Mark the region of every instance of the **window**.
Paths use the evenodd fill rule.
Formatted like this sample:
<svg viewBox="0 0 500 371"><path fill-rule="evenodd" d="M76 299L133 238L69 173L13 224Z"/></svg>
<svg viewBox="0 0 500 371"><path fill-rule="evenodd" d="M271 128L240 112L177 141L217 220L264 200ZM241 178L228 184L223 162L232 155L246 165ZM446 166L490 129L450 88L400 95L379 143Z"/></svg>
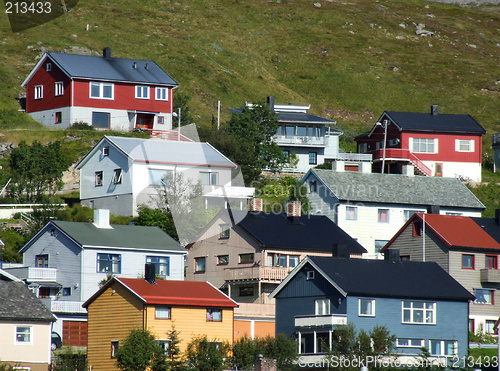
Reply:
<svg viewBox="0 0 500 371"><path fill-rule="evenodd" d="M114 85L110 83L106 83L92 82L90 84L90 96L91 98L102 99L113 99L114 97Z"/></svg>
<svg viewBox="0 0 500 371"><path fill-rule="evenodd" d="M202 185L217 185L218 183L218 173L208 172L200 172L200 181Z"/></svg>
<svg viewBox="0 0 500 371"><path fill-rule="evenodd" d="M374 317L375 315L375 299L359 299L359 303L358 304L359 310L358 315L361 316L367 316Z"/></svg>
<svg viewBox="0 0 500 371"><path fill-rule="evenodd" d="M227 265L229 262L229 256L227 255L219 255L217 258L217 264L220 265Z"/></svg>
<svg viewBox="0 0 500 371"><path fill-rule="evenodd" d="M472 269L472 271L475 267L475 256L470 254L462 254L462 269Z"/></svg>
<svg viewBox="0 0 500 371"><path fill-rule="evenodd" d="M330 300L328 299L318 299L316 300L315 301L315 315L329 315L330 313Z"/></svg>
<svg viewBox="0 0 500 371"><path fill-rule="evenodd" d="M485 333L488 334L492 334L497 335L498 331L497 332L494 328L496 321L497 320L486 320L485 323Z"/></svg>
<svg viewBox="0 0 500 371"><path fill-rule="evenodd" d="M288 125L286 125L285 128L285 136L290 138L294 136L294 126Z"/></svg>
<svg viewBox="0 0 500 371"><path fill-rule="evenodd" d="M48 268L49 255L47 254L44 254L40 255L36 255L35 260L35 266L38 267Z"/></svg>
<svg viewBox="0 0 500 371"><path fill-rule="evenodd" d="M156 100L162 100L167 101L168 99L168 89L163 87L156 87Z"/></svg>
<svg viewBox="0 0 500 371"><path fill-rule="evenodd" d="M289 257L289 267L292 268L296 267L298 265L299 261L299 256L297 255L292 255L290 256Z"/></svg>
<svg viewBox="0 0 500 371"><path fill-rule="evenodd" d="M461 216L463 215L462 213L452 212L446 212L445 215L457 216Z"/></svg>
<svg viewBox="0 0 500 371"><path fill-rule="evenodd" d="M228 239L230 236L230 226L226 224L222 224L224 225L220 225L220 239Z"/></svg>
<svg viewBox="0 0 500 371"><path fill-rule="evenodd" d="M357 207L351 206L346 206L346 220L357 220Z"/></svg>
<svg viewBox="0 0 500 371"><path fill-rule="evenodd" d="M50 63L46 63L46 71L49 72L51 71L52 64Z"/></svg>
<svg viewBox="0 0 500 371"><path fill-rule="evenodd" d="M411 255L400 255L400 261L410 261L411 259Z"/></svg>
<svg viewBox="0 0 500 371"><path fill-rule="evenodd" d="M474 295L476 298L474 302L474 303L479 304L486 304L493 305L494 303L494 290L490 289L474 289Z"/></svg>
<svg viewBox="0 0 500 371"><path fill-rule="evenodd" d="M168 355L170 346L171 340L156 340L156 342L159 346L161 350L162 350L164 355Z"/></svg>
<svg viewBox="0 0 500 371"><path fill-rule="evenodd" d="M469 323L468 328L469 326L469 332L474 333L475 333L475 323L474 319L469 319Z"/></svg>
<svg viewBox="0 0 500 371"><path fill-rule="evenodd" d="M431 355L436 356L453 356L457 354L457 348L456 341L436 340L429 340L429 348Z"/></svg>
<svg viewBox="0 0 500 371"><path fill-rule="evenodd" d="M455 151L458 152L474 152L474 140L464 140L456 139L455 142Z"/></svg>
<svg viewBox="0 0 500 371"><path fill-rule="evenodd" d="M417 221L413 223L412 229L413 237L421 237L422 235L422 222Z"/></svg>
<svg viewBox="0 0 500 371"><path fill-rule="evenodd" d="M102 186L103 184L103 173L102 171L98 171L96 172L95 173L95 186Z"/></svg>
<svg viewBox="0 0 500 371"><path fill-rule="evenodd" d="M61 111L57 111L56 113L55 111L55 117L54 115L55 121L54 119L55 124L59 124L62 123L62 113Z"/></svg>
<svg viewBox="0 0 500 371"><path fill-rule="evenodd" d="M111 353L110 357L113 359L115 359L117 356L117 354L119 346L119 341L111 341Z"/></svg>
<svg viewBox="0 0 500 371"><path fill-rule="evenodd" d="M146 259L146 263L151 264L153 264L155 268L155 275L157 276L164 277L169 276L169 257L153 256L147 256Z"/></svg>
<svg viewBox="0 0 500 371"><path fill-rule="evenodd" d="M158 306L156 307L155 308L155 319L170 319L171 317L171 309L170 307Z"/></svg>
<svg viewBox="0 0 500 371"><path fill-rule="evenodd" d="M71 287L66 287L62 289L62 295L65 296L71 296Z"/></svg>
<svg viewBox="0 0 500 371"><path fill-rule="evenodd" d="M96 128L109 128L110 126L110 114L105 112L92 112L92 126Z"/></svg>
<svg viewBox="0 0 500 371"><path fill-rule="evenodd" d="M412 142L411 147L410 145L411 151L411 152L416 153L438 153L437 148L438 139L418 138L410 138L410 142Z"/></svg>
<svg viewBox="0 0 500 371"><path fill-rule="evenodd" d="M158 124L162 124L166 123L164 121L164 116L158 116L157 120Z"/></svg>
<svg viewBox="0 0 500 371"><path fill-rule="evenodd" d="M32 338L32 327L28 326L16 326L16 344L31 344Z"/></svg>
<svg viewBox="0 0 500 371"><path fill-rule="evenodd" d="M486 259L485 266L486 269L498 269L498 256L496 255L486 255Z"/></svg>
<svg viewBox="0 0 500 371"><path fill-rule="evenodd" d="M311 181L309 184L309 188L310 192L316 192L317 190L317 182L315 181Z"/></svg>
<svg viewBox="0 0 500 371"><path fill-rule="evenodd" d="M254 254L252 253L248 253L244 254L240 254L239 257L239 263L253 263L254 261Z"/></svg>
<svg viewBox="0 0 500 371"><path fill-rule="evenodd" d="M163 185L169 182L170 179L173 179L173 171L171 170L159 169L150 169L148 170L149 174L149 185Z"/></svg>
<svg viewBox="0 0 500 371"><path fill-rule="evenodd" d="M135 93L135 98L142 99L149 99L149 86L136 86Z"/></svg>
<svg viewBox="0 0 500 371"><path fill-rule="evenodd" d="M315 271L307 271L306 274L306 279L309 280L313 280L315 277Z"/></svg>
<svg viewBox="0 0 500 371"><path fill-rule="evenodd" d="M102 151L102 155L105 156L109 156L109 146L105 146L107 147L103 147Z"/></svg>
<svg viewBox="0 0 500 371"><path fill-rule="evenodd" d="M56 82L55 85L55 96L62 96L64 93L64 87L63 82Z"/></svg>
<svg viewBox="0 0 500 371"><path fill-rule="evenodd" d="M424 347L424 340L422 339L398 339L400 338L396 339L396 345L397 347L416 348L420 348Z"/></svg>
<svg viewBox="0 0 500 371"><path fill-rule="evenodd" d="M403 308L402 313L403 311L402 321L403 323L422 324L435 324L436 312L436 303L429 302L425 302L403 301L402 304Z"/></svg>
<svg viewBox="0 0 500 371"><path fill-rule="evenodd" d="M42 99L43 97L43 85L39 85L34 87L34 99Z"/></svg>
<svg viewBox="0 0 500 371"><path fill-rule="evenodd" d="M380 250L387 244L388 240L375 240L375 253L380 254L381 254Z"/></svg>
<svg viewBox="0 0 500 371"><path fill-rule="evenodd" d="M283 254L273 253L268 253L267 256L267 266L274 267L286 267L287 265L287 255Z"/></svg>
<svg viewBox="0 0 500 371"><path fill-rule="evenodd" d="M389 221L389 209L378 209L378 222L384 223L388 223Z"/></svg>
<svg viewBox="0 0 500 371"><path fill-rule="evenodd" d="M290 150L283 150L282 152L285 159L288 161L290 160Z"/></svg>
<svg viewBox="0 0 500 371"><path fill-rule="evenodd" d="M116 169L114 170L113 179L113 183L116 184L121 184L122 182L122 169Z"/></svg>
<svg viewBox="0 0 500 371"><path fill-rule="evenodd" d="M316 165L317 163L317 152L309 152L309 164L312 165Z"/></svg>
<svg viewBox="0 0 500 371"><path fill-rule="evenodd" d="M195 258L195 272L201 273L205 272L206 266L206 258L204 257L197 257L199 258Z"/></svg>
<svg viewBox="0 0 500 371"><path fill-rule="evenodd" d="M409 220L411 216L415 213L422 212L418 210L404 210L404 217L405 221Z"/></svg>
<svg viewBox="0 0 500 371"><path fill-rule="evenodd" d="M97 271L104 273L121 273L121 255L117 254L97 254Z"/></svg>
<svg viewBox="0 0 500 371"><path fill-rule="evenodd" d="M222 321L222 310L220 309L209 309L211 308L207 309L207 321L212 322L218 322Z"/></svg>
<svg viewBox="0 0 500 371"><path fill-rule="evenodd" d="M250 297L254 296L254 287L252 286L240 286L239 289L239 296L242 297Z"/></svg>

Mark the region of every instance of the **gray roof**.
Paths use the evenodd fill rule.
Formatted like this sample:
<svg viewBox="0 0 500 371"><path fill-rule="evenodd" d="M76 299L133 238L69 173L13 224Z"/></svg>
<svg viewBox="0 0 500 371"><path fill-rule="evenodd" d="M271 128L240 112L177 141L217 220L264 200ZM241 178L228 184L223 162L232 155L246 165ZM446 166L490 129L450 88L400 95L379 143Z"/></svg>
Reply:
<svg viewBox="0 0 500 371"><path fill-rule="evenodd" d="M61 53L47 52L46 56L71 78L112 81L128 82L150 84L172 86L178 85L167 73L152 60L148 60L117 58L112 57L106 58L99 56L84 55Z"/></svg>
<svg viewBox="0 0 500 371"><path fill-rule="evenodd" d="M12 281L0 280L0 321L24 321L47 322L54 322L55 318L52 314L38 298L28 289L24 283Z"/></svg>
<svg viewBox="0 0 500 371"><path fill-rule="evenodd" d="M212 166L236 168L236 165L211 145L205 142L196 142L174 141L158 139L149 139L125 137L113 136L104 136L101 141L107 141L111 143L134 161L150 163L175 164L199 166ZM79 169L99 146L98 143L78 165Z"/></svg>
<svg viewBox="0 0 500 371"><path fill-rule="evenodd" d="M330 170L312 169L304 176L305 180L312 172L340 201L381 203L464 208L482 210L486 208L467 187L459 180L455 178L415 176L409 177L405 175L355 172L348 171L344 172L338 172Z"/></svg>
<svg viewBox="0 0 500 371"><path fill-rule="evenodd" d="M186 251L181 245L158 227L127 225L111 225L112 228L99 228L91 223L59 221L51 221L19 251L24 252L41 234L45 230L51 227L51 223L61 230L82 247L92 246L95 247L105 247L140 250L153 250L165 252L174 252L185 253Z"/></svg>

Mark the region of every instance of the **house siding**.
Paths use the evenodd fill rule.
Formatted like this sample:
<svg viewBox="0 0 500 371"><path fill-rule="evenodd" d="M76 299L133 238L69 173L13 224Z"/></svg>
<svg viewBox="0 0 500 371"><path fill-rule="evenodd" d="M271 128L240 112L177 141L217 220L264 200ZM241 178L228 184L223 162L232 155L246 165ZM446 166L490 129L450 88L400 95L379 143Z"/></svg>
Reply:
<svg viewBox="0 0 500 371"><path fill-rule="evenodd" d="M51 358L50 344L51 340L51 323L17 322L2 321L0 324L0 361L19 363L37 363L45 367L44 370L46 370ZM26 326L31 327L31 332L32 340L30 344L16 344L16 326Z"/></svg>
<svg viewBox="0 0 500 371"><path fill-rule="evenodd" d="M105 371L118 369L114 366L116 360L111 358L111 341L119 341L119 345L123 343L129 334L131 329L143 329L143 302L120 284L114 283L88 306L88 343L87 354L89 367L96 371Z"/></svg>

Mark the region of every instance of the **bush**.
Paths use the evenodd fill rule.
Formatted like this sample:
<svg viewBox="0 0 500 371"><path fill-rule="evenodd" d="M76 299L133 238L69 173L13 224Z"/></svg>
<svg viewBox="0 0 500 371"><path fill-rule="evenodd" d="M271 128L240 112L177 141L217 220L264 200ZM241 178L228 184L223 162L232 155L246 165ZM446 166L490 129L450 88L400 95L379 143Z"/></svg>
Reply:
<svg viewBox="0 0 500 371"><path fill-rule="evenodd" d="M87 123L80 121L81 122L76 122L69 126L68 129L69 130L94 130L94 127L93 127Z"/></svg>

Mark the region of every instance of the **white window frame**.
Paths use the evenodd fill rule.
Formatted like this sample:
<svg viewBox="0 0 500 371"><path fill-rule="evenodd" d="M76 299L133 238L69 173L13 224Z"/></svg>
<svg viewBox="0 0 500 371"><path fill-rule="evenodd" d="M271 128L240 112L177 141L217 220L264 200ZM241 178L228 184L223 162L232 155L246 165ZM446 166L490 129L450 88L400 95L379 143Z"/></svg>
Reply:
<svg viewBox="0 0 500 371"><path fill-rule="evenodd" d="M476 296L476 298L474 302L474 304L483 305L494 305L495 301L495 289L476 288L474 288L474 296ZM490 293L490 302L478 302L477 299L477 295L475 294L479 291L489 291Z"/></svg>
<svg viewBox="0 0 500 371"><path fill-rule="evenodd" d="M171 308L166 306L156 306L155 309L155 319L166 320L170 320L171 318Z"/></svg>
<svg viewBox="0 0 500 371"><path fill-rule="evenodd" d="M55 82L54 88L54 92L55 96L62 96L64 93L64 83L61 81L57 82Z"/></svg>
<svg viewBox="0 0 500 371"><path fill-rule="evenodd" d="M428 348L431 355L431 356L452 357L457 355L458 353L458 342L454 340L438 340L430 339L428 342ZM445 346L444 347L445 342L452 342L453 344L453 354L445 354L444 350ZM431 347L432 342L439 342L440 344L440 354L436 354L432 353L432 345Z"/></svg>
<svg viewBox="0 0 500 371"><path fill-rule="evenodd" d="M365 317L375 317L375 299L359 298L358 301L358 316ZM362 302L371 302L371 313L362 313Z"/></svg>
<svg viewBox="0 0 500 371"><path fill-rule="evenodd" d="M459 139L455 139L455 151L458 152L474 152L475 149L474 146L475 143L474 140Z"/></svg>
<svg viewBox="0 0 500 371"><path fill-rule="evenodd" d="M102 155L105 156L109 156L109 148L110 150L109 146L106 146L102 148Z"/></svg>
<svg viewBox="0 0 500 371"><path fill-rule="evenodd" d="M92 99L99 99L114 100L114 84L110 83L98 82L90 82L89 85L89 97ZM104 88L107 87L111 87L111 97L104 97ZM92 95L92 87L94 86L98 86L99 88L99 94L97 95Z"/></svg>
<svg viewBox="0 0 500 371"><path fill-rule="evenodd" d="M212 186L220 184L219 183L219 176L218 172L214 172L200 171L200 183L203 185L208 185ZM207 177L206 181L205 181L204 177Z"/></svg>
<svg viewBox="0 0 500 371"><path fill-rule="evenodd" d="M156 87L155 90L155 99L161 101L168 101L169 99L169 95L168 88L164 87Z"/></svg>
<svg viewBox="0 0 500 371"><path fill-rule="evenodd" d="M331 313L331 304L329 299L316 299L315 302L315 314L316 316L323 315L330 315Z"/></svg>
<svg viewBox="0 0 500 371"><path fill-rule="evenodd" d="M435 302L412 301L408 300L403 300L402 303L402 313L401 311L402 316L401 320L403 324L408 324L429 325L436 325L436 318L437 306ZM415 321L415 315L416 311L423 311L422 316L422 322ZM405 310L410 310L410 320L406 322L404 316ZM414 308L414 303L422 303L424 308ZM428 312L432 313L432 321L427 321L427 314ZM426 308L428 304L432 305L432 309ZM406 303L409 303L409 306L405 306Z"/></svg>
<svg viewBox="0 0 500 371"><path fill-rule="evenodd" d="M113 176L113 184L121 184L122 182L122 180L123 170L120 168L116 169L114 169Z"/></svg>
<svg viewBox="0 0 500 371"><path fill-rule="evenodd" d="M18 345L32 345L33 343L34 333L33 329L34 330L33 326L25 325L18 325L16 326L15 337L15 344ZM28 334L28 341L19 341L18 338L19 335L25 335L27 334L18 330L22 328L23 329L28 329L27 336Z"/></svg>
<svg viewBox="0 0 500 371"><path fill-rule="evenodd" d="M43 99L43 85L36 85L34 88L34 100Z"/></svg>
<svg viewBox="0 0 500 371"><path fill-rule="evenodd" d="M411 153L423 153L438 154L438 138L409 138L410 150ZM416 145L419 148L415 148Z"/></svg>
<svg viewBox="0 0 500 371"><path fill-rule="evenodd" d="M47 64L46 62L46 72L50 72L52 69L52 67L51 69L52 65L49 61Z"/></svg>
<svg viewBox="0 0 500 371"><path fill-rule="evenodd" d="M165 355L168 355L170 351L170 347L171 341L170 339L157 339L156 342L160 347Z"/></svg>
<svg viewBox="0 0 500 371"><path fill-rule="evenodd" d="M396 347L403 348L416 348L420 349L420 348L424 347L425 343L424 339L418 339L404 338L398 339L400 338L396 339ZM415 344L412 342L419 342L419 344ZM407 341L407 345L402 343Z"/></svg>
<svg viewBox="0 0 500 371"><path fill-rule="evenodd" d="M313 280L315 277L315 271L307 271L306 274L306 280Z"/></svg>
<svg viewBox="0 0 500 371"><path fill-rule="evenodd" d="M136 85L135 88L135 98L138 99L150 99L150 86L138 85Z"/></svg>

